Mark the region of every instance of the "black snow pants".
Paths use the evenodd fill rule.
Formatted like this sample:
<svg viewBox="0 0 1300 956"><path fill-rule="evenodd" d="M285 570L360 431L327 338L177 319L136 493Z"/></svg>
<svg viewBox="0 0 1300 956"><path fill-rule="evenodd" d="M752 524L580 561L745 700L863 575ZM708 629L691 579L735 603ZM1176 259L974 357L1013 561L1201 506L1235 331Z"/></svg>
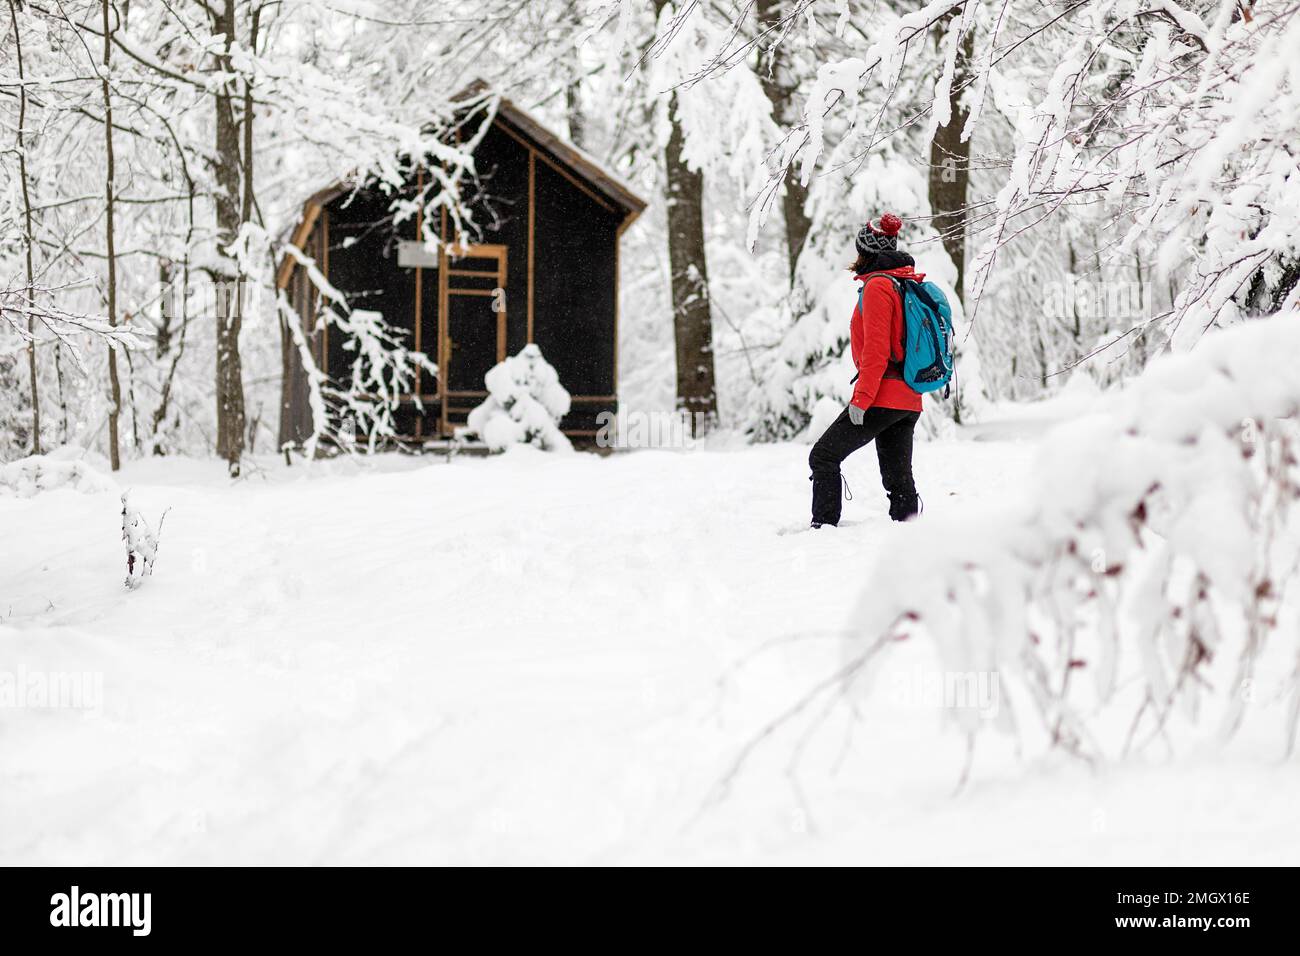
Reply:
<svg viewBox="0 0 1300 956"><path fill-rule="evenodd" d="M882 483L890 501L889 513L892 520L903 521L918 513L918 499L911 468L914 428L920 416L918 412L877 407L866 410L862 426L851 424L847 407L816 442L809 456L812 484L812 523L837 525L841 516L841 464L850 454L875 440Z"/></svg>

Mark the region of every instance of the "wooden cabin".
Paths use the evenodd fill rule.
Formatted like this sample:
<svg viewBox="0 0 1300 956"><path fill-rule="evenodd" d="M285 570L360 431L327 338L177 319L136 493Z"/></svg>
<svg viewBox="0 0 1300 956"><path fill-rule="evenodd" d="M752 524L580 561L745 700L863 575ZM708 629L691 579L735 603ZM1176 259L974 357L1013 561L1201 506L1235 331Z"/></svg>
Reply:
<svg viewBox="0 0 1300 956"><path fill-rule="evenodd" d="M560 425L577 440L596 434L598 414L617 411L617 346L620 237L646 204L603 168L505 98L474 152L476 175L468 201L482 232L471 240L453 235L445 213L429 226L442 240L436 253L419 239L425 224L421 214L399 222L391 210L394 200L419 196L427 170L413 166L405 190L395 195L358 183L336 184L311 196L291 239L355 308L378 311L389 325L405 332L407 346L435 360L440 374L420 374L419 405L409 395L395 415L399 434L416 442L445 439L486 396L483 376L494 364L535 341L572 397L572 409ZM317 365L335 379L347 379L348 355L338 331L317 320L319 298L302 265L286 257L276 277L309 334ZM285 334L280 445L297 445L313 432L307 379L296 348Z"/></svg>

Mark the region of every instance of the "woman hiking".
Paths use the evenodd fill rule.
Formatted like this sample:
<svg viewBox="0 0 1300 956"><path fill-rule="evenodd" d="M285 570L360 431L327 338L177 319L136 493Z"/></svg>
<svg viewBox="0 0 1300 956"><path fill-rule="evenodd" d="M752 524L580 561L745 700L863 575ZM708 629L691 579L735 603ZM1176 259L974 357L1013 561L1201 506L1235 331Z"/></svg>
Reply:
<svg viewBox="0 0 1300 956"><path fill-rule="evenodd" d="M913 256L897 251L897 237L903 221L887 212L876 222L867 222L856 238L857 259L850 268L864 288L851 320L851 353L858 374L851 402L815 443L809 457L812 485L812 528L838 524L841 514L841 464L850 454L875 440L882 483L889 499L889 514L893 520L904 521L918 513L918 499L911 468L914 429L922 409L921 396L902 379L904 329L902 303L893 278L922 280L924 275L915 272Z"/></svg>

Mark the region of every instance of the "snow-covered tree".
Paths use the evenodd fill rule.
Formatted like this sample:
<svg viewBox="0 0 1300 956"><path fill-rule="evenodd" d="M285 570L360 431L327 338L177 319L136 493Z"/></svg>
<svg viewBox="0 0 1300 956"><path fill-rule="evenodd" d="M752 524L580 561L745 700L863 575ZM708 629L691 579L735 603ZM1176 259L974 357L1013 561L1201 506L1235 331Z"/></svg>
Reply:
<svg viewBox="0 0 1300 956"><path fill-rule="evenodd" d="M1279 52L1296 38L1292 9L1127 0L1080 4L1058 11L970 0L939 0L918 6L844 4L832 31L811 28L827 7L807 0L782 7L784 17L809 21L807 44L827 54L803 92L803 117L785 126L776 164L751 206L751 235L762 228L790 178L817 195L816 181L883 154L930 176L929 209L910 212L934 219L934 235L955 259L954 229L963 232L975 249L963 281L976 341L987 341L1001 360L991 379L1002 393L1033 394L1079 363L1090 363L1103 383L1129 375L1166 348L1188 348L1206 328L1288 306L1297 294L1293 163L1285 146L1296 132L1295 81ZM933 186L941 164L935 151L969 164L972 186L964 207L956 210ZM742 17L738 13L700 82L708 82L737 67ZM840 46L854 30L862 35L846 55ZM1083 285L1111 286L1099 296ZM1067 303L1043 316L1048 302Z"/></svg>

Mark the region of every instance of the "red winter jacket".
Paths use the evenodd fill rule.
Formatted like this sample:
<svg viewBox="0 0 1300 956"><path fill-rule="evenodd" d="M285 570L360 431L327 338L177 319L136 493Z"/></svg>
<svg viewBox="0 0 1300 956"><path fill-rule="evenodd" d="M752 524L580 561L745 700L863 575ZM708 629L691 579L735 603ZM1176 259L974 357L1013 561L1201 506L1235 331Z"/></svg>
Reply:
<svg viewBox="0 0 1300 956"><path fill-rule="evenodd" d="M916 273L911 265L893 269L860 275L855 278L865 283L860 305L855 305L851 325L851 352L858 375L851 403L860 408L882 407L920 412L922 408L921 396L901 379L904 330L901 302L894 284L885 275L922 280L925 274ZM898 363L896 367L890 368L890 361Z"/></svg>

